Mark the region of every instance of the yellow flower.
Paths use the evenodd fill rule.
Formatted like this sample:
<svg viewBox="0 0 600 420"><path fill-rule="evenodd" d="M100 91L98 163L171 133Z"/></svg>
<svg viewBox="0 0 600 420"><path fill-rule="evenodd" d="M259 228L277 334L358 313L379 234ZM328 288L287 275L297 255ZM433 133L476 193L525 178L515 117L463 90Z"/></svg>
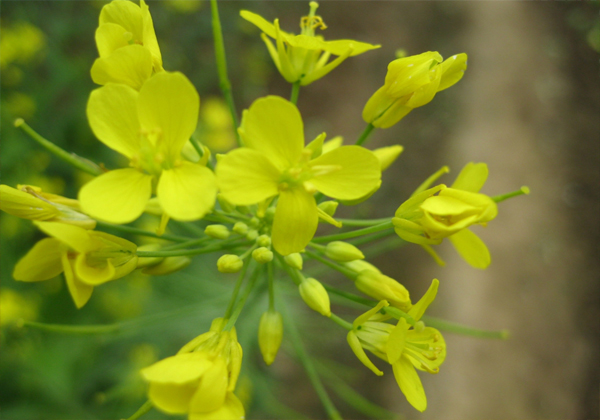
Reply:
<svg viewBox="0 0 600 420"><path fill-rule="evenodd" d="M183 347L176 355L162 360L142 370L141 374L149 384L149 397L155 407L169 414L189 414L188 420L244 419L244 409L238 398L233 394L240 371L242 358L242 349L237 340L235 328L229 331L221 331L227 321L219 318L213 321L210 331L199 336Z"/></svg>
<svg viewBox="0 0 600 420"><path fill-rule="evenodd" d="M104 6L100 14L99 25L95 34L96 43L100 57L94 61L91 71L91 75L94 82L103 85L111 82L127 84L138 91L143 84L152 74L163 70L161 54L156 37L149 9L144 0L140 0L140 6L128 0L113 0L112 2Z"/></svg>
<svg viewBox="0 0 600 420"><path fill-rule="evenodd" d="M381 47L379 46L352 40L345 40L325 41L321 35L315 35L315 28L326 29L326 26L320 16L314 16L319 4L313 1L310 5L310 11L309 16L302 17L300 25L302 30L300 35L294 35L280 30L278 18L272 24L260 16L245 10L240 11L240 15L263 31L262 37L279 72L290 83L299 82L303 86L323 77L349 57L358 55L370 50ZM339 57L328 63L331 55ZM274 38L275 42L274 46L268 37Z"/></svg>
<svg viewBox="0 0 600 420"><path fill-rule="evenodd" d="M30 220L49 221L68 223L88 229L93 229L96 225L96 221L79 212L79 203L75 200L70 199L57 195L42 192L40 188L27 185L19 185L17 189L4 185L0 185L0 209L15 216Z"/></svg>
<svg viewBox="0 0 600 420"><path fill-rule="evenodd" d="M13 275L16 280L31 282L47 280L52 278L64 271L68 288L77 307L81 308L90 299L94 286L123 277L135 269L137 265L136 245L126 240L103 232L89 231L79 227L62 223L44 222L33 222L44 232L53 237L40 240L17 264L14 270Z"/></svg>
<svg viewBox="0 0 600 420"><path fill-rule="evenodd" d="M176 220L186 221L200 219L213 207L216 195L216 182L213 173L204 166L186 161L181 157L181 150L195 129L198 117L199 97L194 87L183 74L162 72L154 76L145 83L139 93L130 87L111 83L92 92L87 107L88 120L94 133L103 143L130 159L130 168L114 170L95 178L80 190L79 197L82 209L94 218L114 223L129 223L142 214L154 190L164 213Z"/></svg>
<svg viewBox="0 0 600 420"><path fill-rule="evenodd" d="M393 61L389 64L384 86L377 90L367 102L363 111L363 119L368 123L380 128L388 128L397 123L413 109L424 105L430 102L436 93L452 86L462 78L466 69L467 55L463 53L453 56L442 62L442 56L437 52L427 52L419 55L401 58Z"/></svg>
<svg viewBox="0 0 600 420"><path fill-rule="evenodd" d="M361 362L379 376L384 374L370 360L365 352L365 349L392 365L395 378L401 390L411 405L420 411L424 411L427 405L426 396L419 377L414 368L431 373L437 373L446 356L446 345L442 335L438 330L430 327L424 327L419 321L414 328L407 323L405 318L401 318L396 326L383 322L391 318L387 315L378 314L379 310L389 305L386 301L381 301L377 306L357 318L353 324L353 330L349 332L347 337L349 345ZM407 313L416 321L420 320L427 308L435 298L439 283L435 278L426 294Z"/></svg>
<svg viewBox="0 0 600 420"><path fill-rule="evenodd" d="M482 240L467 228L472 225L477 224L485 225L497 216L497 205L489 196L478 193L486 181L488 174L487 164L481 163L475 164L471 162L464 167L450 188L442 184L416 194L400 206L392 220L397 234L404 240L422 245L438 259L434 251L428 246L441 243L442 239L448 237L458 252L473 267L484 269L491 263L490 253Z"/></svg>
<svg viewBox="0 0 600 420"><path fill-rule="evenodd" d="M380 183L381 173L379 161L371 151L358 146L343 146L321 155L314 151L312 146L304 147L303 123L299 112L295 105L281 97L269 96L256 100L244 114L239 132L244 142L245 147L231 151L220 159L216 169L217 179L223 197L234 205L251 205L279 196L272 228L272 240L274 248L282 255L300 252L314 236L318 222L318 210L313 194L318 191L333 198L348 200L359 198L370 192ZM323 133L314 143L324 139Z"/></svg>

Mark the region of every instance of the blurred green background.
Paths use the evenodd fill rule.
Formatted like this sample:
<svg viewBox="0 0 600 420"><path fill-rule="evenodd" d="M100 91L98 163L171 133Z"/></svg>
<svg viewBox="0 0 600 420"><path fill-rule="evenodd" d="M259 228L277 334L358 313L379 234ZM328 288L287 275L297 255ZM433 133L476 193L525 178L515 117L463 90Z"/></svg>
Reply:
<svg viewBox="0 0 600 420"><path fill-rule="evenodd" d="M309 139L323 131L352 143L365 126L360 116L365 101L383 83L386 67L400 47L413 54L436 49L445 57L460 52L469 53L469 68L462 81L388 130L377 130L370 146L403 144L406 151L384 177L383 187L366 204L340 212L344 215L387 217L426 176L448 163L455 173L468 161L486 161L490 167L490 180L484 191L493 196L528 184L533 194L501 204L499 218L481 232L495 261L484 273L469 268L449 249L441 248L448 265L441 269L417 246L408 246L372 260L387 274L406 284L413 296L421 296L434 276L441 280L440 293L431 314L484 329L510 328L513 337L505 343L448 335L449 356L439 375L422 377L429 400L429 410L420 415L405 402L389 370L379 379L361 366L347 347L344 333L304 307L287 283L280 282L310 351L314 353L334 399L346 418L371 418L343 401L340 376L364 396L404 417L424 419L598 419L600 316L598 273L600 89L597 78L600 43L599 2L536 3L516 2L430 2L324 1L318 11L329 27L323 34L329 39L349 38L382 44L382 48L348 60L328 76L301 90L299 103ZM95 289L92 300L81 310L75 309L62 278L31 284L15 282L11 274L15 263L42 235L28 222L1 213L0 308L0 419L112 419L129 417L145 400L146 387L137 374L139 369L176 352L186 341L207 330L213 317L220 316L231 293L234 277L217 273L213 257L197 258L185 271L170 276L150 278L137 273ZM2 1L0 49L2 184L35 184L46 191L73 197L88 178L49 155L11 124L21 116L39 133L65 149L114 168L123 164L118 156L95 139L86 121L85 104L93 85L88 72L97 55L93 36L103 1ZM200 130L214 150L226 150L233 140L215 73L209 3L202 1L168 0L149 3L166 69L184 72L202 95ZM244 368L237 392L248 405L247 418L310 418L325 417L303 371L290 353L288 340L273 367L265 368L255 342L258 318L267 305L259 293L248 305L237 327L244 350ZM272 20L279 16L283 30L297 33L299 18L308 12L308 2L225 2L220 3L229 70L238 112L266 93L288 96L291 89L274 69L257 29L238 17L243 7ZM13 322L19 318L66 324L124 324L119 334L75 336L18 328ZM331 273L320 278L350 287ZM139 223L153 231L156 221L148 217ZM154 410L143 418L159 419L168 417ZM174 233L184 228L172 222Z"/></svg>

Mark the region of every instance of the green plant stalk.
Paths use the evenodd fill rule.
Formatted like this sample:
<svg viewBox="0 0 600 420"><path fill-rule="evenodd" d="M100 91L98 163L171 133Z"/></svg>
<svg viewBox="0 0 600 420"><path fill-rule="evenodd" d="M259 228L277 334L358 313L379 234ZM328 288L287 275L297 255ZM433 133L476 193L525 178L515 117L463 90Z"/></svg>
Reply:
<svg viewBox="0 0 600 420"><path fill-rule="evenodd" d="M40 145L59 158L77 168L94 176L97 176L103 174L101 168L92 162L64 150L50 141L44 138L34 130L20 118L17 118L14 123L15 127L19 128L27 134Z"/></svg>
<svg viewBox="0 0 600 420"><path fill-rule="evenodd" d="M339 234L318 237L314 238L312 242L320 243L347 239L357 237L374 233L384 230L394 228L391 220L387 221L387 222L366 228Z"/></svg>
<svg viewBox="0 0 600 420"><path fill-rule="evenodd" d="M245 304L248 297L253 289L257 279L262 267L261 266L255 267L245 291L244 294L232 312L231 316L228 321L224 328L225 331L230 330L235 324Z"/></svg>
<svg viewBox="0 0 600 420"><path fill-rule="evenodd" d="M336 218L337 221L342 223L345 226L354 226L358 227L363 226L371 226L379 224L384 223L391 220L389 216L388 218L372 219L368 220L356 219L350 219Z"/></svg>
<svg viewBox="0 0 600 420"><path fill-rule="evenodd" d="M161 257L182 256L197 255L217 251L228 248L232 248L238 246L247 245L251 243L248 241L236 242L236 243L227 241L219 244L216 244L202 248L182 250L166 251L137 251L137 257Z"/></svg>
<svg viewBox="0 0 600 420"><path fill-rule="evenodd" d="M238 295L249 264L244 264L237 281L229 303L223 318L228 319L231 315Z"/></svg>
<svg viewBox="0 0 600 420"><path fill-rule="evenodd" d="M377 305L378 302L358 296L354 294L347 292L325 284L323 284L324 287L328 292L339 296L357 303L371 308Z"/></svg>
<svg viewBox="0 0 600 420"><path fill-rule="evenodd" d="M226 58L222 31L218 9L217 0L211 0L211 8L215 55L219 80L219 84L228 106L231 116L238 147L242 147L242 142L239 133L237 129L239 125L236 109L231 88L231 84L228 78Z"/></svg>
<svg viewBox="0 0 600 420"><path fill-rule="evenodd" d="M194 136L192 136L189 140L193 147L196 151L199 154L200 158L204 157L204 150ZM214 166L210 158L210 156L207 160L206 165L208 168L214 171Z"/></svg>
<svg viewBox="0 0 600 420"><path fill-rule="evenodd" d="M330 316L330 319L343 328L349 331L353 330L353 325L332 313Z"/></svg>
<svg viewBox="0 0 600 420"><path fill-rule="evenodd" d="M343 274L352 280L356 280L358 273L352 270L342 266L338 264L328 260L314 252L307 250L306 249L305 254L311 258L317 260L326 265Z"/></svg>
<svg viewBox="0 0 600 420"><path fill-rule="evenodd" d="M529 195L530 191L530 189L526 186L522 186L519 190L505 194L492 197L490 198L497 203L505 200L510 198L522 195Z"/></svg>
<svg viewBox="0 0 600 420"><path fill-rule="evenodd" d="M375 126L370 123L369 123L359 138L356 143L356 145L361 145L366 142L367 138L368 139L372 132L375 128Z"/></svg>
<svg viewBox="0 0 600 420"><path fill-rule="evenodd" d="M104 227L113 229L121 232L128 233L136 235L145 236L154 238L168 240L174 242L185 242L192 241L192 238L182 236L166 234L161 235L141 229L129 226L119 225L98 221L97 220L97 225Z"/></svg>
<svg viewBox="0 0 600 420"><path fill-rule="evenodd" d="M422 319L426 325L440 330L458 334L468 336L479 338L496 339L509 339L509 330L504 330L496 331L484 330L467 326L457 323L430 316L424 315Z"/></svg>
<svg viewBox="0 0 600 420"><path fill-rule="evenodd" d="M292 84L292 90L290 100L294 105L297 105L298 98L299 96L300 85L300 81L298 80Z"/></svg>
<svg viewBox="0 0 600 420"><path fill-rule="evenodd" d="M16 324L20 327L30 327L36 329L67 334L80 335L86 335L103 334L116 333L122 331L124 325L119 323L103 325L74 325L50 324L23 320L18 320Z"/></svg>
<svg viewBox="0 0 600 420"><path fill-rule="evenodd" d="M177 244L166 246L161 250L168 251L172 251L186 248L190 246L196 246L201 245L208 241L214 239L208 236L204 236L204 237L198 239L194 239L183 242Z"/></svg>
<svg viewBox="0 0 600 420"><path fill-rule="evenodd" d="M268 281L269 303L269 311L273 312L274 310L275 312L275 301L274 280L273 267L274 263L272 261L268 263L267 264L267 275Z"/></svg>
<svg viewBox="0 0 600 420"><path fill-rule="evenodd" d="M368 244L377 240L385 238L389 236L395 235L395 231L392 230L388 231L383 231L372 235L350 240L347 242L355 246L359 246L364 244ZM368 248L377 249L382 246L380 254L395 248L397 246L403 246L406 242L395 236L389 239L380 243L374 244ZM387 244L384 248L383 244Z"/></svg>
<svg viewBox="0 0 600 420"><path fill-rule="evenodd" d="M137 410L132 416L125 420L136 420L148 412L153 408L153 403L149 400Z"/></svg>

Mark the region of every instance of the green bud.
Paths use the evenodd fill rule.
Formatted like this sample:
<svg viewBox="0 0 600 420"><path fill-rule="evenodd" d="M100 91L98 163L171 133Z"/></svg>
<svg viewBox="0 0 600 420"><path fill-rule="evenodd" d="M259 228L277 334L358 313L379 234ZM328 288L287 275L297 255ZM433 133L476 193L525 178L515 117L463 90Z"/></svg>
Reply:
<svg viewBox="0 0 600 420"><path fill-rule="evenodd" d="M264 235L260 235L257 239L257 244L261 247L267 247L271 245L271 240L270 236L263 234Z"/></svg>
<svg viewBox="0 0 600 420"><path fill-rule="evenodd" d="M275 311L267 311L262 314L259 325L258 336L259 347L264 360L267 365L271 365L276 357L281 344L283 333L283 323L281 314Z"/></svg>
<svg viewBox="0 0 600 420"><path fill-rule="evenodd" d="M370 270L374 271L378 273L382 272L375 266L371 264L364 260L355 260L348 262L344 263L344 265L357 273L359 273L365 270Z"/></svg>
<svg viewBox="0 0 600 420"><path fill-rule="evenodd" d="M238 211L243 214L251 214L250 208L247 206L237 206Z"/></svg>
<svg viewBox="0 0 600 420"><path fill-rule="evenodd" d="M276 209L275 207L269 207L265 212L265 218L267 221L272 222L274 219L274 217Z"/></svg>
<svg viewBox="0 0 600 420"><path fill-rule="evenodd" d="M217 200L222 210L227 213L231 213L235 208L235 206L228 201L223 197L221 193L220 192L217 196Z"/></svg>
<svg viewBox="0 0 600 420"><path fill-rule="evenodd" d="M313 278L305 278L299 286L299 291L302 298L309 307L319 313L327 317L331 315L329 295L321 283L317 280Z"/></svg>
<svg viewBox="0 0 600 420"><path fill-rule="evenodd" d="M318 203L318 207L328 215L333 217L336 211L339 204L337 201L333 201L329 200L331 201L325 201L319 204Z"/></svg>
<svg viewBox="0 0 600 420"><path fill-rule="evenodd" d="M218 271L225 273L233 273L237 272L241 270L243 266L243 261L238 255L230 254L225 254L218 259L217 264Z"/></svg>
<svg viewBox="0 0 600 420"><path fill-rule="evenodd" d="M361 259L365 259L363 253L357 248L355 246L345 242L339 241L335 241L327 244L325 252L325 255L329 258L339 262L347 262Z"/></svg>
<svg viewBox="0 0 600 420"><path fill-rule="evenodd" d="M163 275L170 274L177 271L181 270L187 267L191 262L191 258L184 256L165 257L159 264L148 267L143 269L142 272L143 274L152 275Z"/></svg>
<svg viewBox="0 0 600 420"><path fill-rule="evenodd" d="M303 264L303 259L300 253L293 253L284 257L284 260L289 266L298 270L302 270Z"/></svg>
<svg viewBox="0 0 600 420"><path fill-rule="evenodd" d="M209 225L206 227L204 232L206 235L216 239L221 239L223 240L228 238L230 234L230 233L227 227L223 225L217 224L213 225Z"/></svg>
<svg viewBox="0 0 600 420"><path fill-rule="evenodd" d="M362 292L378 300L387 300L393 306L403 311L408 311L411 306L411 302L408 290L401 284L394 279L372 270L363 270L358 276L355 282L356 287Z"/></svg>
<svg viewBox="0 0 600 420"><path fill-rule="evenodd" d="M252 258L259 263L263 264L269 262L273 260L273 252L268 249L269 248L263 247L259 247L252 252Z"/></svg>
<svg viewBox="0 0 600 420"><path fill-rule="evenodd" d="M253 228L257 228L260 224L260 219L256 217L252 217L249 223Z"/></svg>
<svg viewBox="0 0 600 420"><path fill-rule="evenodd" d="M258 235L259 235L257 230L253 229L251 229L247 232L246 237L247 239L252 241L253 240L257 239Z"/></svg>
<svg viewBox="0 0 600 420"><path fill-rule="evenodd" d="M236 222L233 227L232 230L236 233L243 236L247 234L248 230L248 226L245 223L241 222Z"/></svg>

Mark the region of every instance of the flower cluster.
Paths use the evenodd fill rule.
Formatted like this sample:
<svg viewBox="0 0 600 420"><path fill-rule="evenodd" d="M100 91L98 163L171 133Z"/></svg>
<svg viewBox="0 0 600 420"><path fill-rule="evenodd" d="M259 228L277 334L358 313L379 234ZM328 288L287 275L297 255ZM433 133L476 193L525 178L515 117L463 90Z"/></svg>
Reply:
<svg viewBox="0 0 600 420"><path fill-rule="evenodd" d="M275 362L287 325L284 298L276 293L275 282L293 282L300 300L309 308L346 330L348 343L360 361L377 375L384 375L367 356L366 350L390 364L401 391L416 410L426 410L426 397L416 370L437 374L446 356L446 344L440 331L424 323L436 321L422 316L436 296L440 281L435 278L426 294L414 304L406 287L365 260L362 237L378 239L397 235L405 241L420 245L442 263L432 247L447 237L469 265L483 270L492 262L487 247L468 227L487 224L498 216L497 202L520 193L492 197L479 193L488 176L487 164L468 163L451 186L431 186L448 168L431 176L387 218L370 220L337 219L337 206L359 204L373 195L382 184L382 173L402 154L403 146L395 145L372 150L363 146L374 129L392 127L413 109L429 103L437 93L459 82L466 68L466 54L458 54L445 61L434 51L391 61L384 84L364 105L363 118L369 125L356 143L344 146L342 137L327 138L324 132L307 143L302 115L296 103L299 89L325 76L347 59L380 46L352 40L327 41L314 30L327 28L313 1L308 15L300 20L301 35L281 31L277 18L272 24L253 12L243 10L240 16L262 30L262 37L279 72L292 86L291 101L275 95L258 98L244 111L236 132L239 147L214 157L204 136L195 134L200 110L200 96L188 78L178 71L165 71L148 4L117 0L103 6L95 36L99 57L92 65L91 77L100 87L91 92L87 105L88 126L100 142L129 160L128 168L108 169L60 150L58 156L95 176L80 188L77 200L50 194L30 185L0 186L0 209L31 221L49 237L41 240L15 265L14 279L27 282L47 280L63 273L74 303L79 309L89 301L94 287L123 277L137 269L152 276L185 269L194 255L217 252L219 273L240 273L229 304L222 317L214 320L209 331L188 342L178 353L142 369L141 375L149 385L148 396L153 406L169 414L187 414L190 420L241 419L245 416L244 402L234 394L242 363L242 349L238 341L235 325L251 292L262 289L269 297L258 327L258 346L267 366ZM357 292L342 291L310 275L304 268L305 259L322 263L350 279ZM226 73L216 0L211 3L220 76L233 121L238 121ZM330 293L370 308L351 324L338 316L331 304ZM158 237L172 243L143 245L96 229L105 228L118 232ZM167 233L169 221L198 222L184 237ZM143 213L156 216L157 233L124 224L136 222ZM346 229L325 235L319 233L319 224L323 229ZM29 129L21 119L16 125Z"/></svg>

